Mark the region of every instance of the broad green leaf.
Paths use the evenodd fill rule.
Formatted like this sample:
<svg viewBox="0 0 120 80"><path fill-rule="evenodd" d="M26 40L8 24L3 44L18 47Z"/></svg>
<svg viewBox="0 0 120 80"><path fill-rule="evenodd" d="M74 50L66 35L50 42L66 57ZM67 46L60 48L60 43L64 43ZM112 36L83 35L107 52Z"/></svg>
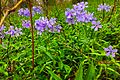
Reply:
<svg viewBox="0 0 120 80"><path fill-rule="evenodd" d="M48 72L51 76L52 77L56 80L63 80L61 78L52 71L51 70L47 70Z"/></svg>
<svg viewBox="0 0 120 80"><path fill-rule="evenodd" d="M90 65L89 63L89 65L85 79L86 80L94 80L95 72L95 67L92 61Z"/></svg>
<svg viewBox="0 0 120 80"><path fill-rule="evenodd" d="M7 76L8 76L8 72L7 72L2 68L0 66L0 73L2 73L6 75Z"/></svg>
<svg viewBox="0 0 120 80"><path fill-rule="evenodd" d="M76 74L75 80L83 80L83 64L81 62L78 70Z"/></svg>

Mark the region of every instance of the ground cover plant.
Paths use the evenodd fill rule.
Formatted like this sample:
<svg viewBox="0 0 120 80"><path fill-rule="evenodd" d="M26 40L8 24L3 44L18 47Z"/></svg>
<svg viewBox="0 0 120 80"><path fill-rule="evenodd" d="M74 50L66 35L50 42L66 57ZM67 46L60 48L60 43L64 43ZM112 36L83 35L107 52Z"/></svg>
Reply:
<svg viewBox="0 0 120 80"><path fill-rule="evenodd" d="M116 0L105 0L96 2L96 0L83 2L83 1L77 3L71 4L73 3L68 1L61 3L57 3L49 5L42 5L37 2L30 0L21 0L18 2L23 1L24 5L13 12L9 11L10 13L6 18L2 24L2 21L5 15L3 12L3 17L1 18L0 35L1 42L0 47L0 79L3 80L60 80L120 80L120 13L119 15L120 7L120 2Z"/></svg>

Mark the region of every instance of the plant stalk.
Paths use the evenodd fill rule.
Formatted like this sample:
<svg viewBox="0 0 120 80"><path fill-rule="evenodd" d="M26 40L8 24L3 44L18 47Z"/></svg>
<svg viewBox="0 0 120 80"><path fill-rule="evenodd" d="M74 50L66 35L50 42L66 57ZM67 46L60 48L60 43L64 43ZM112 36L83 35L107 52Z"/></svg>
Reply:
<svg viewBox="0 0 120 80"><path fill-rule="evenodd" d="M30 14L30 18L31 26L32 38L32 69L34 69L34 30L32 20L32 4L30 0L28 0L29 2Z"/></svg>
<svg viewBox="0 0 120 80"><path fill-rule="evenodd" d="M104 22L105 15L105 11L103 9L103 20ZM104 0L103 1L103 6L104 4Z"/></svg>
<svg viewBox="0 0 120 80"><path fill-rule="evenodd" d="M111 20L112 16L115 12L116 10L116 6L117 0L114 0L114 5L111 12L110 16L107 22L107 23Z"/></svg>

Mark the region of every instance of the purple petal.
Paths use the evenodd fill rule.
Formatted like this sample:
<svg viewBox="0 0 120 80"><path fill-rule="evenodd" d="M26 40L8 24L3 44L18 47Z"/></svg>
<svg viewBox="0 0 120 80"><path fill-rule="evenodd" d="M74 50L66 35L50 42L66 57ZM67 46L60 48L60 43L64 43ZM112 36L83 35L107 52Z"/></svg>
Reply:
<svg viewBox="0 0 120 80"><path fill-rule="evenodd" d="M99 25L100 23L100 21L99 21L95 24Z"/></svg>
<svg viewBox="0 0 120 80"><path fill-rule="evenodd" d="M91 28L95 28L95 26L91 26Z"/></svg>
<svg viewBox="0 0 120 80"><path fill-rule="evenodd" d="M112 57L115 57L115 53L112 53Z"/></svg>
<svg viewBox="0 0 120 80"><path fill-rule="evenodd" d="M99 28L102 28L101 24L100 26L99 24Z"/></svg>
<svg viewBox="0 0 120 80"><path fill-rule="evenodd" d="M104 48L105 51L111 51L107 48Z"/></svg>
<svg viewBox="0 0 120 80"><path fill-rule="evenodd" d="M92 21L92 24L96 24L96 21Z"/></svg>
<svg viewBox="0 0 120 80"><path fill-rule="evenodd" d="M109 49L111 52L112 50L112 46L110 44Z"/></svg>
<svg viewBox="0 0 120 80"><path fill-rule="evenodd" d="M94 27L96 28L93 30L97 31L98 29L98 27Z"/></svg>
<svg viewBox="0 0 120 80"><path fill-rule="evenodd" d="M3 31L6 27L3 25L0 27L0 31Z"/></svg>
<svg viewBox="0 0 120 80"><path fill-rule="evenodd" d="M15 26L10 26L10 29L13 29L14 27Z"/></svg>
<svg viewBox="0 0 120 80"><path fill-rule="evenodd" d="M109 56L110 54L110 52L107 52L106 56Z"/></svg>
<svg viewBox="0 0 120 80"><path fill-rule="evenodd" d="M112 52L114 52L114 53L118 51L117 49L113 49Z"/></svg>

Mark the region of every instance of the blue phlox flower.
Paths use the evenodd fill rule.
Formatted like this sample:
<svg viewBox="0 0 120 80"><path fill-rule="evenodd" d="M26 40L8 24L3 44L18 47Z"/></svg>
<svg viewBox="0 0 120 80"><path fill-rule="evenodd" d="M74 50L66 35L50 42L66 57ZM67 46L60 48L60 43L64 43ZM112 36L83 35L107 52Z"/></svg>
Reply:
<svg viewBox="0 0 120 80"><path fill-rule="evenodd" d="M31 25L29 20L23 20L22 22L22 26L25 28L30 28Z"/></svg>
<svg viewBox="0 0 120 80"><path fill-rule="evenodd" d="M100 28L102 28L102 24L101 26L100 21L92 21L92 25L94 25L90 27L92 28L96 31Z"/></svg>
<svg viewBox="0 0 120 80"><path fill-rule="evenodd" d="M106 56L110 56L108 55L112 54L112 57L115 57L115 53L119 50L115 49L113 49L111 45L107 48L104 48L104 49L106 52Z"/></svg>

